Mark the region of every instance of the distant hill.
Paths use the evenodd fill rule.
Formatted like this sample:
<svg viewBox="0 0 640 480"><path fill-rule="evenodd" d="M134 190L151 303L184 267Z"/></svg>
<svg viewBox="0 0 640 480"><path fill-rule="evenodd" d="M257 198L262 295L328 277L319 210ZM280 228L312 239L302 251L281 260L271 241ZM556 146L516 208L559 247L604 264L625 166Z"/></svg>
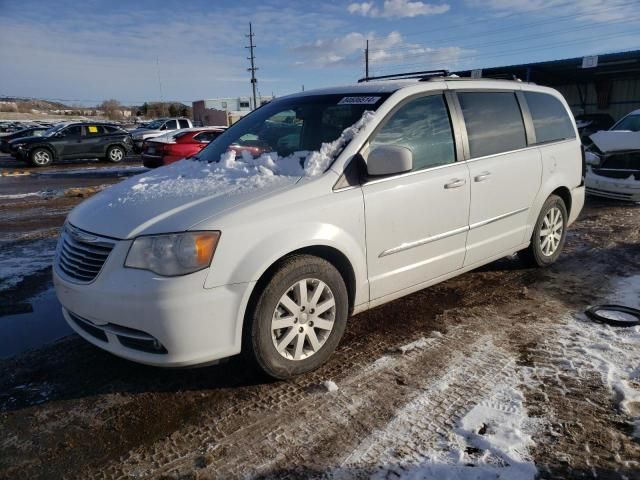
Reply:
<svg viewBox="0 0 640 480"><path fill-rule="evenodd" d="M59 102L45 100L25 98L15 97L0 97L0 102L12 103L17 105L19 110L34 109L42 111L63 110L74 110L75 108Z"/></svg>

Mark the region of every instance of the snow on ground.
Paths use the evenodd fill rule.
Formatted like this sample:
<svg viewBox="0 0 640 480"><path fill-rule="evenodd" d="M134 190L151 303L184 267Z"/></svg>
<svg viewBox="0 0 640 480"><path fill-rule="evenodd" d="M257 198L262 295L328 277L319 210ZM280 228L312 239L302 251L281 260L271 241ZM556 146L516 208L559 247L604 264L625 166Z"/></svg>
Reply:
<svg viewBox="0 0 640 480"><path fill-rule="evenodd" d="M222 155L219 162L206 163L198 160L186 159L158 169L144 175L132 178L114 187L118 195L116 202L125 203L140 200L171 197L191 197L213 193L220 195L234 194L253 189L286 184L305 176L311 177L321 175L350 140L366 126L374 116L372 112L365 112L360 120L342 132L339 138L332 142L322 144L320 150L312 152L306 151L295 152L287 157L281 157L275 152L267 152L256 158L245 151L240 156L233 151L229 151Z"/></svg>
<svg viewBox="0 0 640 480"><path fill-rule="evenodd" d="M57 176L76 175L99 174L131 174L131 175L140 173L149 172L148 168L140 166L124 166L104 167L89 166L75 169L71 168L47 171L33 172L32 175L45 176Z"/></svg>
<svg viewBox="0 0 640 480"><path fill-rule="evenodd" d="M640 326L630 327L616 327L591 321L585 315L581 314L567 319L567 323L562 330L563 334L558 340L562 345L567 368L575 371L578 376L588 375L589 372L596 371L601 375L604 384L608 387L618 407L633 419L635 427L635 436L640 439ZM634 308L640 308L640 274L618 280L612 287L613 294L604 303L619 304Z"/></svg>
<svg viewBox="0 0 640 480"><path fill-rule="evenodd" d="M0 246L0 291L6 290L16 285L24 278L48 267L52 264L53 259L55 252L56 240L50 239L32 242L15 244L10 247Z"/></svg>

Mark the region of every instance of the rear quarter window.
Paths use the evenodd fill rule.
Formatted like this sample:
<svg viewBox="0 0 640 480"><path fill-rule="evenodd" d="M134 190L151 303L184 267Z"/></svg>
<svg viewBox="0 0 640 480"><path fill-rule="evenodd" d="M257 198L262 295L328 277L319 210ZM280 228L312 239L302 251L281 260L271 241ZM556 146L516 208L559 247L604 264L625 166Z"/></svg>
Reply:
<svg viewBox="0 0 640 480"><path fill-rule="evenodd" d="M530 111L533 122L537 144L573 138L576 136L572 121L562 103L556 98L546 93L530 92L524 91L524 95Z"/></svg>
<svg viewBox="0 0 640 480"><path fill-rule="evenodd" d="M526 147L526 138L524 125L521 112L514 92L459 92L458 96L466 126L471 157L475 158L519 149Z"/></svg>

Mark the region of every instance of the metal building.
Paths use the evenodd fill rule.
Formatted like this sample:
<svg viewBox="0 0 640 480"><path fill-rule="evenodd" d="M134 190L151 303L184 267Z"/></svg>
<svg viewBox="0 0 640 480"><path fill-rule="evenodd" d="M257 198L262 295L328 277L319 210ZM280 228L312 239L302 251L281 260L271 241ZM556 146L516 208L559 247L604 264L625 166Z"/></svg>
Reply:
<svg viewBox="0 0 640 480"><path fill-rule="evenodd" d="M460 76L511 79L516 78L555 88L563 94L575 115L597 113L610 114L616 121L631 111L640 108L640 50L631 51L542 62L455 72Z"/></svg>

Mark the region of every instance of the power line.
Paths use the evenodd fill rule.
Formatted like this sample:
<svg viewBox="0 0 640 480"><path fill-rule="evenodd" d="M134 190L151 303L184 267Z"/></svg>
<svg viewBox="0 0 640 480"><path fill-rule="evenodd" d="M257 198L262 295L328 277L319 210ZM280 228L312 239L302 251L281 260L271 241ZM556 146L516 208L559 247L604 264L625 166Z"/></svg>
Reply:
<svg viewBox="0 0 640 480"><path fill-rule="evenodd" d="M640 20L640 17L636 17L597 26L593 26L589 25L573 29L570 33L563 29L544 32L545 38L559 34L573 33L573 32L585 30L593 31L594 28L609 27L615 25L623 24ZM517 41L539 38L539 34L529 35L514 37L503 40L490 42L482 44L474 44L468 48L475 48L510 44ZM405 55L397 54L398 56L402 56L402 59L419 57L429 53L430 52L417 52L413 53L409 53ZM404 51L410 52L418 48L425 48L423 47L407 47ZM465 48L465 45L458 45L457 48Z"/></svg>
<svg viewBox="0 0 640 480"><path fill-rule="evenodd" d="M572 14L555 17L551 19L539 20L535 22L531 22L500 28L493 28L489 31L476 33L473 34L473 38L491 36L499 33L508 32L516 30L520 30L541 25L548 25L561 22L567 19L576 19L576 14ZM611 7L590 11L590 15L598 13L605 13L612 10L617 10L621 7L637 5L637 1L626 4L619 4L616 8ZM456 40L460 40L460 34L447 36L428 41L432 42L447 42ZM403 37L423 34L445 29L451 30L450 26L443 28L406 33L402 33ZM406 46L398 46L387 48L373 48L369 50L371 53L379 51L391 52L395 49L402 49ZM587 26L594 26L599 24L604 25L608 25L616 21L612 21L607 23L595 22L591 23Z"/></svg>
<svg viewBox="0 0 640 480"><path fill-rule="evenodd" d="M526 52L534 52L546 50L553 48L584 42L584 38L572 41L557 42L549 44L538 45L533 47L527 47L515 49L500 51L490 55L479 56L475 55L462 56L455 59L456 62L467 59L483 59L501 57L515 53ZM415 63L391 65L376 71L386 71L394 69L416 67L425 65L425 62L415 62ZM592 37L590 39L615 38L637 33L635 32L620 32L616 34L606 34ZM629 49L640 48L640 46Z"/></svg>
<svg viewBox="0 0 640 480"><path fill-rule="evenodd" d="M547 19L516 25L512 25L507 27L492 29L490 31L474 33L473 38L488 36L503 32L508 32L514 30L520 30L534 26L554 24L567 19L576 19L580 17L574 13L569 15L558 16L551 19ZM604 13L608 11L617 10L621 7L637 5L637 2L629 2L631 3L619 4L615 7L608 7L590 11L589 15ZM403 38L404 37L431 33L435 31L445 30L452 30L451 26L441 28L417 31L406 33L402 33ZM460 34L447 36L430 41L446 42L460 39ZM394 49L401 49L405 46L398 46L396 47L391 47L387 49L383 48L374 48L370 49L371 53L378 51L391 51ZM594 22L588 25L594 25ZM609 22L604 25L615 22ZM468 24L463 26L467 28Z"/></svg>
<svg viewBox="0 0 640 480"><path fill-rule="evenodd" d="M244 35L249 38L250 45L244 48L250 49L250 57L246 58L250 60L251 67L247 70L251 72L251 80L253 96L253 109L257 108L257 103L256 88L257 80L255 76L255 71L259 69L254 64L255 59L254 52L255 44L254 46L253 40L255 35L252 30L252 25L250 21L249 28L249 35Z"/></svg>

